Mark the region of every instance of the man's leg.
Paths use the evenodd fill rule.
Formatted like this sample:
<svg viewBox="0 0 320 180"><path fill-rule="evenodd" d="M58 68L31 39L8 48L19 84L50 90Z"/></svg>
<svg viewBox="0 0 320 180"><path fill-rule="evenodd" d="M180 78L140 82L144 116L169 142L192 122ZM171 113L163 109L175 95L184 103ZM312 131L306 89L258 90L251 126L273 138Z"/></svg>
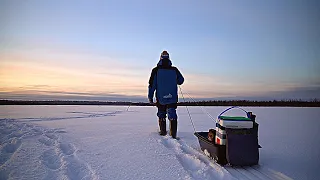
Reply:
<svg viewBox="0 0 320 180"><path fill-rule="evenodd" d="M167 106L169 107L168 108L167 110L168 114L168 118L170 122L170 135L173 137L171 138L176 138L177 130L177 115L176 111L177 105L175 104L171 104Z"/></svg>
<svg viewBox="0 0 320 180"><path fill-rule="evenodd" d="M158 110L157 115L159 119L158 120L160 132L160 136L161 135L163 136L167 134L166 127L166 106L164 105L159 104L161 103L157 103L157 106Z"/></svg>

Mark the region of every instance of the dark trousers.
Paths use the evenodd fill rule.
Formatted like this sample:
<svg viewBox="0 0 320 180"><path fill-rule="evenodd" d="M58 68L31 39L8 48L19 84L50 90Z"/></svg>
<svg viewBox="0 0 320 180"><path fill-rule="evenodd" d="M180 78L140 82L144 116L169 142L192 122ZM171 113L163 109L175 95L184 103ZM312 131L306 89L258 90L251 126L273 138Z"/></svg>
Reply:
<svg viewBox="0 0 320 180"><path fill-rule="evenodd" d="M175 103L171 104L163 105L159 103L157 103L158 113L157 111L157 116L160 118L166 118L167 113L168 114L168 118L169 120L173 120L173 119L177 120L177 112L176 114L177 104Z"/></svg>

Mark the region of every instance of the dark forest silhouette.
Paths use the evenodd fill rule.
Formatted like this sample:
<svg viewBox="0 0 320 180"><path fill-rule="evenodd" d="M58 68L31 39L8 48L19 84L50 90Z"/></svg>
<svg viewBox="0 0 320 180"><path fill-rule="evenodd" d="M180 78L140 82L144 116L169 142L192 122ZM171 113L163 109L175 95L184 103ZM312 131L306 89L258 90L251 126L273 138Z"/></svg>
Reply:
<svg viewBox="0 0 320 180"><path fill-rule="evenodd" d="M179 102L177 106L268 106L291 107L320 107L320 101L317 99L309 101L295 100L284 100L262 101L240 100L221 100L199 101L193 101ZM75 101L53 100L40 101L14 100L0 100L0 105L125 105L130 106L128 105L135 106L153 106L155 105L143 102L137 102L115 101Z"/></svg>

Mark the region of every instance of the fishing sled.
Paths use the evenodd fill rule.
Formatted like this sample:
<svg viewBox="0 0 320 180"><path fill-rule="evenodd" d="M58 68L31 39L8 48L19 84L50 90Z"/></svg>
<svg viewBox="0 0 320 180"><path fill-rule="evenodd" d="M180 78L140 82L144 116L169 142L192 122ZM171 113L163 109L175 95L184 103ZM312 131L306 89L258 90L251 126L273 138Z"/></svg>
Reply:
<svg viewBox="0 0 320 180"><path fill-rule="evenodd" d="M209 142L208 135L209 132L195 132L194 134L198 139L201 149L206 155L215 160L218 164L223 165L227 164L233 166L249 166L258 164L259 160L259 148L261 148L258 142L258 123L255 122L255 118L256 116L251 113L253 112L247 112L243 109L238 107L230 107L224 111L218 116L215 129L210 129L214 134L214 140ZM243 110L246 114L247 117L242 117L222 116L222 114L233 108L237 108Z"/></svg>

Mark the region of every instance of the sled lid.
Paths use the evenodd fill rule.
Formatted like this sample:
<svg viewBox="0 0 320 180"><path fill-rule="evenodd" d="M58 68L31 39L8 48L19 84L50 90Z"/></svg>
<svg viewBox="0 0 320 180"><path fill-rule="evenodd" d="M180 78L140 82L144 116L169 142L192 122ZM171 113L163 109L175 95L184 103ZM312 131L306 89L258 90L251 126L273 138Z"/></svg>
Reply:
<svg viewBox="0 0 320 180"><path fill-rule="evenodd" d="M252 121L250 118L237 116L219 116L220 121L221 120L236 121Z"/></svg>
<svg viewBox="0 0 320 180"><path fill-rule="evenodd" d="M253 122L250 118L235 116L237 117L231 116L219 116L217 125L218 124L223 127L226 128L236 129L247 128L252 128L253 126ZM220 127L218 126L217 126L218 128Z"/></svg>

